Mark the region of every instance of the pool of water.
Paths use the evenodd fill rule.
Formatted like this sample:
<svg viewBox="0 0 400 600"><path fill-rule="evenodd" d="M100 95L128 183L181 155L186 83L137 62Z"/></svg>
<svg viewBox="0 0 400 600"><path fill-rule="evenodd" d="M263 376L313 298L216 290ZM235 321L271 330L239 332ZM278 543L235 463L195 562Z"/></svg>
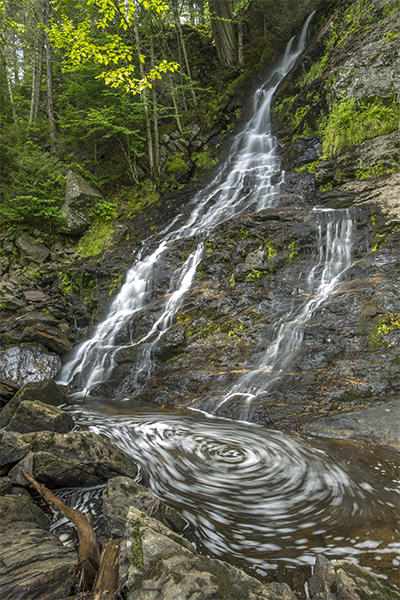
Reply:
<svg viewBox="0 0 400 600"><path fill-rule="evenodd" d="M398 583L398 568L400 564L399 509L399 465L396 456L364 446L340 441L303 439L250 423L213 417L198 412L187 410L174 413L135 402L118 402L88 397L83 403L72 403L68 408L78 426L105 435L116 445L133 457L140 467L140 477L153 493L181 513L196 531L198 550L232 563L252 573L262 580L270 579L270 572L285 567L302 567L314 564L316 555L321 553L328 558L344 558L358 563L388 577L392 583ZM93 496L87 496L93 504Z"/></svg>

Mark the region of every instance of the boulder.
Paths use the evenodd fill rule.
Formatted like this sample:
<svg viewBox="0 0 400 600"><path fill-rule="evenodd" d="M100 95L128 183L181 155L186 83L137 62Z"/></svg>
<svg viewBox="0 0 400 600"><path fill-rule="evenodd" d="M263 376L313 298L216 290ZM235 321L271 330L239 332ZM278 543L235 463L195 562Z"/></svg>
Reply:
<svg viewBox="0 0 400 600"><path fill-rule="evenodd" d="M57 327L52 326L42 322L31 326L24 330L21 335L16 338L22 342L40 344L56 352L61 355L67 354L73 347L73 346L66 334Z"/></svg>
<svg viewBox="0 0 400 600"><path fill-rule="evenodd" d="M18 463L29 451L31 447L31 444L23 440L17 433L1 431L0 434L0 475L6 474L14 463Z"/></svg>
<svg viewBox="0 0 400 600"><path fill-rule="evenodd" d="M372 572L347 560L330 561L321 555L317 556L313 575L309 581L310 600L360 600L360 598L367 600L393 600L400 599L400 590Z"/></svg>
<svg viewBox="0 0 400 600"><path fill-rule="evenodd" d="M24 522L35 523L42 529L48 530L50 526L50 521L43 511L37 506L36 506L31 498L24 494L14 495L9 494L0 497L0 526L5 526L17 522Z"/></svg>
<svg viewBox="0 0 400 600"><path fill-rule="evenodd" d="M207 598L253 600L259 599L272 600L295 600L295 596L286 583L270 583L265 585L237 568L219 560L197 555L193 546L185 540L156 520L149 517L145 517L141 511L132 507L129 511L124 537L121 543L119 558L119 575L120 591L127 596L128 600L155 600L159 598L175 600L201 600Z"/></svg>
<svg viewBox="0 0 400 600"><path fill-rule="evenodd" d="M19 249L20 253L20 264L24 267L35 267L40 265L50 256L50 250L43 244L37 241L25 231L16 241L16 245Z"/></svg>
<svg viewBox="0 0 400 600"><path fill-rule="evenodd" d="M2 600L53 600L69 596L74 583L74 572L77 556L74 550L63 546L54 535L44 530L34 523L19 522L0 527L0 561L2 568L0 575L0 587Z"/></svg>
<svg viewBox="0 0 400 600"><path fill-rule="evenodd" d="M0 496L3 496L7 494L11 494L12 490L12 485L11 480L7 477L0 477Z"/></svg>
<svg viewBox="0 0 400 600"><path fill-rule="evenodd" d="M4 427L8 425L19 406L23 402L39 402L48 405L57 406L66 402L66 397L61 391L56 383L52 380L44 380L44 381L28 383L21 388L8 403L4 409L0 412L0 427Z"/></svg>
<svg viewBox="0 0 400 600"><path fill-rule="evenodd" d="M102 194L96 187L87 181L80 175L69 169L66 178L66 192L65 201L62 206L62 213L72 234L75 235L81 234L89 225L94 217L92 211L97 202L102 199Z"/></svg>
<svg viewBox="0 0 400 600"><path fill-rule="evenodd" d="M127 454L112 445L106 438L88 431L81 431L64 434L49 432L43 432L21 435L24 441L31 444L33 453L33 475L35 479L51 488L100 486L114 476L124 475L133 478L137 475L138 470L137 466Z"/></svg>
<svg viewBox="0 0 400 600"><path fill-rule="evenodd" d="M28 433L38 431L51 431L59 433L67 433L73 429L74 425L74 421L70 414L58 408L36 401L24 401L20 403L7 426L7 431L14 431L22 433Z"/></svg>
<svg viewBox="0 0 400 600"><path fill-rule="evenodd" d="M187 522L175 511L159 500L147 489L128 477L116 477L108 481L104 495L103 506L103 513L106 523L107 530L110 537L119 538L123 537L125 527L129 510L132 506L158 520L174 531L181 532L187 527Z"/></svg>
<svg viewBox="0 0 400 600"><path fill-rule="evenodd" d="M54 377L61 370L61 360L57 355L50 353L43 346L32 344L26 344L22 346L14 346L4 351L0 352L0 378L15 385L23 385L30 382L37 382Z"/></svg>
<svg viewBox="0 0 400 600"><path fill-rule="evenodd" d="M4 406L17 392L21 387L10 382L0 380L0 408L4 407Z"/></svg>
<svg viewBox="0 0 400 600"><path fill-rule="evenodd" d="M17 297L6 293L6 294L2 293L0 299L0 310L15 311L20 309L25 306L25 302Z"/></svg>

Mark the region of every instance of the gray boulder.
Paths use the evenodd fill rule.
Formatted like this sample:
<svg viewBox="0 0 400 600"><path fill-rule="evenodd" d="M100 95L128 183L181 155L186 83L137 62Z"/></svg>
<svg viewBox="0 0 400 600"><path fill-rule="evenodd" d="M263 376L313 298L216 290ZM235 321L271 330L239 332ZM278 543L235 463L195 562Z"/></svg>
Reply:
<svg viewBox="0 0 400 600"><path fill-rule="evenodd" d="M12 484L10 478L6 477L0 477L0 496L3 496L7 494L11 494L12 490Z"/></svg>
<svg viewBox="0 0 400 600"><path fill-rule="evenodd" d="M21 388L8 403L0 413L0 427L4 427L8 425L19 406L23 402L39 402L48 405L57 406L66 402L66 397L61 391L56 383L52 380L43 380L45 381L28 383ZM36 429L32 429L29 431L36 431Z"/></svg>
<svg viewBox="0 0 400 600"><path fill-rule="evenodd" d="M107 531L110 537L118 538L122 538L124 533L128 513L131 506L133 506L142 512L158 520L174 531L181 532L187 527L187 522L175 511L159 500L147 489L128 477L116 477L108 481L105 492L103 502L103 513L106 523Z"/></svg>
<svg viewBox="0 0 400 600"><path fill-rule="evenodd" d="M37 382L55 377L61 368L61 359L55 354L49 353L47 349L42 346L34 344L26 344L22 346L14 346L4 351L0 352L0 379L7 381L16 385L23 385L30 382Z"/></svg>
<svg viewBox="0 0 400 600"><path fill-rule="evenodd" d="M156 520L149 517L144 517L141 511L132 507L129 511L126 529L120 548L119 561L119 573L120 591L127 596L128 600L155 600L161 598L166 600L204 600L208 598L252 600L262 599L269 600L295 600L295 595L285 583L272 583L264 585L256 579L249 576L239 569L219 560L197 555L193 546L185 540Z"/></svg>
<svg viewBox="0 0 400 600"><path fill-rule="evenodd" d="M16 394L19 389L19 386L9 382L0 380L0 409Z"/></svg>
<svg viewBox="0 0 400 600"><path fill-rule="evenodd" d="M74 550L63 546L55 536L31 522L19 522L0 527L0 563L2 567L0 574L0 588L2 600L53 600L69 596L74 582L74 569L78 559Z"/></svg>
<svg viewBox="0 0 400 600"><path fill-rule="evenodd" d="M12 465L21 461L31 448L31 444L23 440L17 433L1 431L0 434L0 475L7 474Z"/></svg>
<svg viewBox="0 0 400 600"><path fill-rule="evenodd" d="M317 557L313 575L309 581L310 600L361 600L393 600L400 599L400 590L392 585L384 579L362 567L346 560L330 561L319 554Z"/></svg>
<svg viewBox="0 0 400 600"><path fill-rule="evenodd" d="M70 414L56 407L36 401L24 401L19 404L16 410L6 428L9 431L14 431L22 433L29 433L39 431L51 431L59 433L67 433L73 429L74 425L74 421Z"/></svg>
<svg viewBox="0 0 400 600"><path fill-rule="evenodd" d="M50 522L48 518L45 514L39 507L35 505L31 498L23 494L17 495L5 495L0 497L0 525L5 526L17 522L25 522L34 523L42 529L48 530L50 526Z"/></svg>
<svg viewBox="0 0 400 600"><path fill-rule="evenodd" d="M33 455L33 475L35 479L51 488L90 486L101 485L113 477L124 475L133 478L137 475L138 469L133 460L124 452L113 446L106 438L88 431L81 431L64 434L49 432L26 434L21 436L24 441L31 444Z"/></svg>
<svg viewBox="0 0 400 600"><path fill-rule="evenodd" d="M61 355L67 354L73 347L73 346L66 334L57 327L52 326L45 323L37 323L23 330L22 334L17 336L17 339L22 342L40 344L56 352Z"/></svg>
<svg viewBox="0 0 400 600"><path fill-rule="evenodd" d="M80 175L69 169L66 178L66 192L65 201L62 207L62 213L66 220L67 224L73 235L81 234L92 222L94 217L92 211L97 202L102 199L102 194L96 187L87 181Z"/></svg>
<svg viewBox="0 0 400 600"><path fill-rule="evenodd" d="M46 261L50 254L50 250L43 244L38 242L25 231L16 241L16 245L19 249L20 253L20 264L24 267L36 267Z"/></svg>

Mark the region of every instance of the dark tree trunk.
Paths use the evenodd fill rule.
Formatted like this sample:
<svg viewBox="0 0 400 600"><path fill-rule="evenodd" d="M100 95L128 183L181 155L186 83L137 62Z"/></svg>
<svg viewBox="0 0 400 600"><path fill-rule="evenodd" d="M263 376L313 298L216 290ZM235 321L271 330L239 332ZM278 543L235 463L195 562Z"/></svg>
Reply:
<svg viewBox="0 0 400 600"><path fill-rule="evenodd" d="M56 143L55 120L54 114L53 93L52 61L52 50L48 32L46 28L45 37L46 61L46 79L47 101L47 108L49 127L51 150L51 154L56 154ZM50 4L50 0L45 0L45 24L47 27L50 17L51 8Z"/></svg>
<svg viewBox="0 0 400 600"><path fill-rule="evenodd" d="M236 63L237 53L237 41L235 31L232 22L232 14L229 0L210 0L211 19L213 35L219 60L222 66L230 68L234 68Z"/></svg>
<svg viewBox="0 0 400 600"><path fill-rule="evenodd" d="M42 26L44 19L44 15L45 5L44 0L40 0L39 9L40 17L39 15L36 37L36 44L33 71L32 90L29 123L30 125L37 119L39 111L40 94L42 81L43 60L44 50L44 30Z"/></svg>

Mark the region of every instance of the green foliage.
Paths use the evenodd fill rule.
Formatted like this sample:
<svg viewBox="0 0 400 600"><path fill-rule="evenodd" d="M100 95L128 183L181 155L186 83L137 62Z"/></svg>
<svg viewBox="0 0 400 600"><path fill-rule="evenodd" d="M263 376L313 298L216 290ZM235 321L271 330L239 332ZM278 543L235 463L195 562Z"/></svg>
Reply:
<svg viewBox="0 0 400 600"><path fill-rule="evenodd" d="M263 276L268 274L268 272L255 269L251 269L253 270L248 274L246 276L246 280L257 280L261 278Z"/></svg>
<svg viewBox="0 0 400 600"><path fill-rule="evenodd" d="M323 74L326 65L329 59L329 54L325 54L317 61L312 63L311 67L308 71L304 71L297 81L297 85L301 87L312 82Z"/></svg>
<svg viewBox="0 0 400 600"><path fill-rule="evenodd" d="M90 230L86 232L79 242L78 249L77 247L78 252L84 256L95 256L107 249L111 244L111 239L115 229L115 222L108 220L105 221L99 217L91 224Z"/></svg>
<svg viewBox="0 0 400 600"><path fill-rule="evenodd" d="M386 102L378 98L371 102L356 102L352 97L335 104L330 113L325 127L322 132L323 154L325 158L339 153L346 147L380 135L389 134L398 128L400 113L400 104L394 99Z"/></svg>
<svg viewBox="0 0 400 600"><path fill-rule="evenodd" d="M309 173L315 173L316 167L319 163L321 161L313 161L315 162L308 163L299 167L295 168L295 172L297 172L297 173L306 171Z"/></svg>
<svg viewBox="0 0 400 600"><path fill-rule="evenodd" d="M195 163L198 168L205 170L209 170L213 168L218 162L218 158L212 158L210 149L202 152L193 154L192 159Z"/></svg>
<svg viewBox="0 0 400 600"><path fill-rule="evenodd" d="M63 52L63 70L68 71L73 71L83 63L89 61L104 69L96 74L96 78L101 79L108 85L114 88L122 87L126 92L136 94L148 87L152 87L153 79L160 79L163 73L176 71L179 66L177 62L164 60L150 69L146 75L139 79L134 76L137 66L132 49L132 44L126 42L125 32L134 29L137 20L135 3L126 3L122 1L102 0L100 5L94 0L87 0L86 14L80 14L78 19L73 20L70 16L68 1L58 0L58 8L62 16L57 22L53 20L50 32L50 38L53 45ZM157 13L166 11L169 6L160 0L139 0L140 4L147 10L152 10ZM144 64L146 57L140 54L139 60Z"/></svg>
<svg viewBox="0 0 400 600"><path fill-rule="evenodd" d="M43 152L32 143L28 141L17 155L13 157L11 169L3 182L4 201L0 205L0 223L1 227L13 230L25 225L31 231L36 228L42 229L47 233L54 234L62 228L65 228L65 221L62 217L60 207L63 201L65 193L65 177L62 171L62 166L59 160Z"/></svg>
<svg viewBox="0 0 400 600"><path fill-rule="evenodd" d="M173 155L167 166L168 171L174 179L185 174L190 170L183 158L184 154L183 152L179 153L179 152Z"/></svg>
<svg viewBox="0 0 400 600"><path fill-rule="evenodd" d="M116 219L118 215L118 202L111 202L101 199L95 206L92 210L92 214L96 215L100 220L105 221L110 221Z"/></svg>
<svg viewBox="0 0 400 600"><path fill-rule="evenodd" d="M393 173L400 170L400 162L393 160L391 165L389 166L382 161L377 162L369 165L368 167L364 167L362 161L360 161L359 168L355 173L355 175L358 180L362 180L371 177L375 177L384 174L389 173Z"/></svg>
<svg viewBox="0 0 400 600"><path fill-rule="evenodd" d="M119 195L119 199L127 202L128 212L129 218L133 218L151 206L158 202L160 197L159 193L155 191L152 183L150 180L146 180L141 187L141 188L133 190L125 190Z"/></svg>
<svg viewBox="0 0 400 600"><path fill-rule="evenodd" d="M374 319L372 330L371 329L369 336L369 347L374 348L378 347L384 344L385 342L383 339L384 336L395 330L400 329L400 314L391 314L389 315L380 316Z"/></svg>

